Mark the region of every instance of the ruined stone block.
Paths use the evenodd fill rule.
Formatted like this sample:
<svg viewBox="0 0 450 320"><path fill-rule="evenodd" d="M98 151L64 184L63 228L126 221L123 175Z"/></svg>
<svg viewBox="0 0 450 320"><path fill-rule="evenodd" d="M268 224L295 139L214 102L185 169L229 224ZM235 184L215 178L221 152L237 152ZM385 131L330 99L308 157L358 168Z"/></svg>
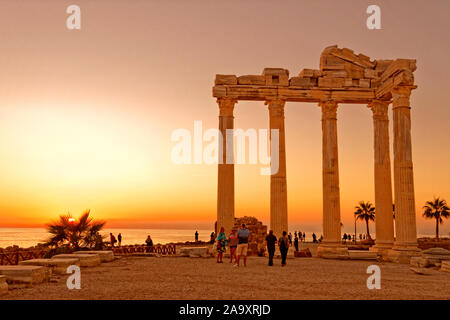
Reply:
<svg viewBox="0 0 450 320"><path fill-rule="evenodd" d="M294 77L292 77L289 82L290 87L291 86L308 87L306 88L312 87L316 84L315 83L314 79L310 78Z"/></svg>
<svg viewBox="0 0 450 320"><path fill-rule="evenodd" d="M344 86L345 79L343 78L332 78L322 77L318 79L318 85L319 87L334 88L340 88Z"/></svg>
<svg viewBox="0 0 450 320"><path fill-rule="evenodd" d="M377 260L378 258L377 252L362 250L348 250L348 254L350 259L355 260Z"/></svg>
<svg viewBox="0 0 450 320"><path fill-rule="evenodd" d="M362 88L370 88L370 79L360 79L359 82L359 87Z"/></svg>
<svg viewBox="0 0 450 320"><path fill-rule="evenodd" d="M52 257L52 259L66 259L70 258L74 259L78 259L81 267L92 267L100 265L101 262L100 257L98 254L60 254Z"/></svg>
<svg viewBox="0 0 450 320"><path fill-rule="evenodd" d="M265 85L272 86L289 86L289 72L287 69L279 68L265 68L262 75L265 77Z"/></svg>
<svg viewBox="0 0 450 320"><path fill-rule="evenodd" d="M7 283L23 283L32 285L48 281L51 276L51 270L45 267L39 266L10 265L6 266L0 266L0 275L5 276Z"/></svg>
<svg viewBox="0 0 450 320"><path fill-rule="evenodd" d="M178 254L181 256L188 257L205 257L209 256L209 251L208 247L182 247L178 250Z"/></svg>
<svg viewBox="0 0 450 320"><path fill-rule="evenodd" d="M6 281L6 277L4 275L0 275L0 296L5 295L8 293L8 285Z"/></svg>
<svg viewBox="0 0 450 320"><path fill-rule="evenodd" d="M377 70L369 69L365 69L364 72L364 78L370 79L374 79L378 77L378 72Z"/></svg>
<svg viewBox="0 0 450 320"><path fill-rule="evenodd" d="M441 266L441 267L440 271L447 272L449 272L450 274L450 261L442 261Z"/></svg>
<svg viewBox="0 0 450 320"><path fill-rule="evenodd" d="M72 265L78 265L79 267L79 259L30 259L32 260L27 260L19 262L19 265L36 266L41 266L46 267L52 270L52 274L66 274L67 268Z"/></svg>
<svg viewBox="0 0 450 320"><path fill-rule="evenodd" d="M237 79L236 75L228 75L216 74L215 83L215 85L237 85Z"/></svg>
<svg viewBox="0 0 450 320"><path fill-rule="evenodd" d="M430 264L428 260L428 259L421 257L417 256L419 257L412 257L410 260L410 265L411 267L424 268L428 267Z"/></svg>
<svg viewBox="0 0 450 320"><path fill-rule="evenodd" d="M259 75L246 75L238 77L238 84L241 85L265 85L266 83L266 81L265 76Z"/></svg>
<svg viewBox="0 0 450 320"><path fill-rule="evenodd" d="M309 69L303 69L299 74L298 76L302 78L309 78L314 77L316 73L317 72L314 72L319 70Z"/></svg>
<svg viewBox="0 0 450 320"><path fill-rule="evenodd" d="M114 255L113 251L107 250L92 250L87 251L78 251L73 253L77 255L82 254L98 254L100 257L100 261L103 262L109 262L114 261L115 258Z"/></svg>

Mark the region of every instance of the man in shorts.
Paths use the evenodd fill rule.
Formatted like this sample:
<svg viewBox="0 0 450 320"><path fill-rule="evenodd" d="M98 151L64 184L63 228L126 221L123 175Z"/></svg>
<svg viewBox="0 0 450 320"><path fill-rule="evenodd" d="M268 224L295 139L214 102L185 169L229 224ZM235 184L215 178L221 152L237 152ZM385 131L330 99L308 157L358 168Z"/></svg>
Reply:
<svg viewBox="0 0 450 320"><path fill-rule="evenodd" d="M242 228L238 230L237 236L238 236L237 257L236 262L236 266L238 266L239 268L240 257L243 256L243 263L245 268L246 266L247 255L248 247L248 240L250 233L250 231L246 228L245 224L242 224Z"/></svg>

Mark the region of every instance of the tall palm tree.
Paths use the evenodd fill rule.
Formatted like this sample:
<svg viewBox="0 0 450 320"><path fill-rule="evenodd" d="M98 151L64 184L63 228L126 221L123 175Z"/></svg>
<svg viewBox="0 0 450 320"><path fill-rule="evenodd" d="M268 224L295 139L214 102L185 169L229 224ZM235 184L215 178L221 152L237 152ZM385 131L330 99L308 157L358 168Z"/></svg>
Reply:
<svg viewBox="0 0 450 320"><path fill-rule="evenodd" d="M447 205L446 200L438 198L435 197L432 201L427 201L424 207L423 217L427 219L436 219L436 238L438 241L439 237L439 224L443 224L443 218L448 218L450 215L450 210L448 206Z"/></svg>
<svg viewBox="0 0 450 320"><path fill-rule="evenodd" d="M366 222L366 226L367 234L368 239L372 239L371 238L369 230L369 221L374 221L375 219L375 207L369 202L360 201L358 205L358 206L355 207L356 211L354 213L357 220L362 220Z"/></svg>
<svg viewBox="0 0 450 320"><path fill-rule="evenodd" d="M77 219L72 218L70 214L60 216L58 220L47 225L47 230L51 235L47 242L47 245L56 247L62 244L67 244L77 250L83 245L91 248L98 240L101 237L99 233L106 223L105 221L95 221L89 217L91 210L87 210Z"/></svg>

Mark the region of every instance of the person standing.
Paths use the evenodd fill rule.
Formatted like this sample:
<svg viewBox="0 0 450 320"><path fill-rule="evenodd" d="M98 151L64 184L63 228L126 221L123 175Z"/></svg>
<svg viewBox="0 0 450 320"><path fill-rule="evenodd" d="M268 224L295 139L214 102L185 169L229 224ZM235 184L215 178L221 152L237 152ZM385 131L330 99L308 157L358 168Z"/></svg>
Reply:
<svg viewBox="0 0 450 320"><path fill-rule="evenodd" d="M303 242L306 242L306 235L304 231L303 234Z"/></svg>
<svg viewBox="0 0 450 320"><path fill-rule="evenodd" d="M111 232L110 234L110 239L111 247L114 248L114 246L117 241L115 237Z"/></svg>
<svg viewBox="0 0 450 320"><path fill-rule="evenodd" d="M299 251L299 240L297 236L295 236L294 241L295 251Z"/></svg>
<svg viewBox="0 0 450 320"><path fill-rule="evenodd" d="M250 233L250 232L246 227L244 223L237 233L238 239L236 266L239 267L240 259L241 256L243 256L243 262L245 268L246 266L247 255L248 249L248 240Z"/></svg>
<svg viewBox="0 0 450 320"><path fill-rule="evenodd" d="M314 243L318 242L317 241L317 239L315 233L312 234L313 242Z"/></svg>
<svg viewBox="0 0 450 320"><path fill-rule="evenodd" d="M301 232L298 232L300 242L302 242L303 237Z"/></svg>
<svg viewBox="0 0 450 320"><path fill-rule="evenodd" d="M216 249L218 253L217 258L217 263L223 263L223 253L225 252L226 248L227 240L226 236L224 232L224 227L221 227L221 228L216 241L217 241Z"/></svg>
<svg viewBox="0 0 450 320"><path fill-rule="evenodd" d="M215 240L215 232L212 232L210 236L210 244L214 244Z"/></svg>
<svg viewBox="0 0 450 320"><path fill-rule="evenodd" d="M269 257L269 261L268 265L271 266L273 266L273 259L275 251L275 248L277 240L276 236L273 234L273 230L270 230L268 235L266 237L267 248Z"/></svg>
<svg viewBox="0 0 450 320"><path fill-rule="evenodd" d="M148 235L148 236L145 242L146 242L147 247L151 247L153 246L153 242L150 235Z"/></svg>
<svg viewBox="0 0 450 320"><path fill-rule="evenodd" d="M289 244L292 245L292 234L290 231L288 236Z"/></svg>
<svg viewBox="0 0 450 320"><path fill-rule="evenodd" d="M121 247L122 237L121 233L119 233L118 236L118 246Z"/></svg>
<svg viewBox="0 0 450 320"><path fill-rule="evenodd" d="M234 262L233 261L233 256L236 263L237 260L236 255L236 252L238 244L238 239L237 232L236 228L233 227L232 232L229 236L228 243L229 243L230 251L230 263Z"/></svg>
<svg viewBox="0 0 450 320"><path fill-rule="evenodd" d="M282 267L286 266L286 260L289 247L289 240L287 236L286 237L287 233L286 231L283 231L283 236L279 238L279 247L281 255L282 260L281 263Z"/></svg>
<svg viewBox="0 0 450 320"><path fill-rule="evenodd" d="M199 234L197 230L195 233L195 242L199 242L198 241Z"/></svg>

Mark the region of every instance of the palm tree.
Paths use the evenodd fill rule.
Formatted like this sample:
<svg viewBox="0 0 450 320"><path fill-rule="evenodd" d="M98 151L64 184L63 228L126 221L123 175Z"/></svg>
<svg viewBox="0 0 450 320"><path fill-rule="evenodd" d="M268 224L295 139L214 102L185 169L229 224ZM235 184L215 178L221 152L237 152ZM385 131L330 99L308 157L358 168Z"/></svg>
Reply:
<svg viewBox="0 0 450 320"><path fill-rule="evenodd" d="M371 238L369 230L369 221L374 221L375 219L375 207L369 202L360 201L358 205L358 206L355 207L356 211L354 213L357 220L362 220L366 222L366 227L368 239L372 239Z"/></svg>
<svg viewBox="0 0 450 320"><path fill-rule="evenodd" d="M70 214L60 216L58 221L56 221L47 225L47 232L51 234L51 237L47 240L47 245L56 247L62 244L67 244L76 250L80 249L81 245L91 247L96 244L101 237L99 233L106 223L105 221L95 221L89 217L90 213L90 210L86 210L78 219L74 219Z"/></svg>
<svg viewBox="0 0 450 320"><path fill-rule="evenodd" d="M427 219L436 219L436 239L439 240L439 224L443 224L443 218L448 218L450 215L450 210L448 206L447 205L446 200L438 198L435 197L432 201L427 201L424 207L423 217Z"/></svg>

